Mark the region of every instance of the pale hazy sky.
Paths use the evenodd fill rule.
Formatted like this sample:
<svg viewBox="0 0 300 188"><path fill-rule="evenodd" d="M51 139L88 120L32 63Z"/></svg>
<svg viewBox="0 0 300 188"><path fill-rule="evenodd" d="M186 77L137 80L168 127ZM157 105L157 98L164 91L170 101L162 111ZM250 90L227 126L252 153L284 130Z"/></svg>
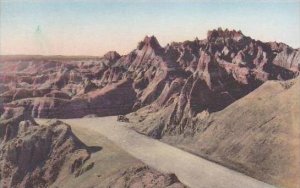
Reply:
<svg viewBox="0 0 300 188"><path fill-rule="evenodd" d="M145 35L155 35L162 45L175 41L192 40L196 37L202 39L206 37L207 30L219 27L240 30L246 35L265 41L277 41L284 42L296 48L300 47L300 0L251 0L247 1L237 0L225 1L195 0L133 1L111 1L107 0L97 1L88 0L84 1L48 0L33 0L29 1L11 0L0 0L0 54L29 54L58 55L101 55L110 50L115 50L122 54L130 52Z"/></svg>

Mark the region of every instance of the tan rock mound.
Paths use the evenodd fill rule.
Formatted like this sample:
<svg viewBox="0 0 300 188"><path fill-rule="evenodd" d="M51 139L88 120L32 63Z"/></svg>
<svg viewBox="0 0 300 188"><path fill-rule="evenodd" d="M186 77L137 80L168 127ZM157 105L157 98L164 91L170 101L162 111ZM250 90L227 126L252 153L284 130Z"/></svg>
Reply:
<svg viewBox="0 0 300 188"><path fill-rule="evenodd" d="M137 166L129 168L122 172L119 172L114 179L115 179L110 185L110 187L115 188L124 188L122 187L138 188L142 187L147 188L184 188L185 186L178 181L177 177L173 174L163 174L157 171L146 166L145 166L139 165L141 166Z"/></svg>

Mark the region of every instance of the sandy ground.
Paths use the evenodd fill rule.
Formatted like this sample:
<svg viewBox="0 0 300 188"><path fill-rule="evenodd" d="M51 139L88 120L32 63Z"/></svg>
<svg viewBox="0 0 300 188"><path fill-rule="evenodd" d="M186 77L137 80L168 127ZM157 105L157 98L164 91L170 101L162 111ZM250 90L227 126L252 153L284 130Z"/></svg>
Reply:
<svg viewBox="0 0 300 188"><path fill-rule="evenodd" d="M97 142L97 139L92 136L98 134L104 136L129 153L146 164L162 172L169 173L175 173L181 182L192 188L271 188L272 186L237 172L201 158L179 149L145 136L125 127L123 122L116 122L116 117L104 117L100 118L87 118L62 120L71 126L75 133L76 136L81 130L89 134L82 134L77 136L82 140L87 139L95 139L93 144L103 144ZM43 120L37 120L39 123L43 122Z"/></svg>

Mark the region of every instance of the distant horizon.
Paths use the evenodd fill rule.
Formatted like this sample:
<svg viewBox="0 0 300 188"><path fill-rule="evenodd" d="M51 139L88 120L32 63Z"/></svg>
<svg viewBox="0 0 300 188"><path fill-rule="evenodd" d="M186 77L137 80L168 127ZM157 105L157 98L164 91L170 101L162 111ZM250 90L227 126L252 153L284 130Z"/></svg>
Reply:
<svg viewBox="0 0 300 188"><path fill-rule="evenodd" d="M109 51L116 51L123 56L136 48L138 42L146 36L155 35L162 46L172 42L182 42L188 40L193 40L197 37L205 40L207 31L220 27L231 30L241 30L244 35L263 42L282 42L296 49L300 47L300 1L266 0L255 0L243 1L233 0L227 1L223 0L211 1L205 0L195 1L168 0L150 2L146 0L141 2L131 1L77 1L73 2L63 1L23 1L1 1L0 30L0 55L34 55L53 56L57 55L66 56L93 56L100 57Z"/></svg>
<svg viewBox="0 0 300 188"><path fill-rule="evenodd" d="M78 54L80 55L74 54L0 54L0 56L56 56L73 57L71 56L80 57L85 57L83 56L90 57L101 57L107 53L111 51L115 51L121 55L121 56L126 55L136 48L136 47L139 44L137 43L143 40L142 38L141 40L140 40L136 42L136 46L134 47L127 52L128 53L123 54L114 49L109 50L105 52L102 54L97 55L89 54ZM272 42L283 43L293 48L294 49L300 49L300 46L296 48L290 45L280 41L263 41L259 39L257 39L247 35L245 35L243 31L241 31L246 37L250 37L255 40L258 41L260 41L264 43ZM155 36L162 47L164 47L168 44L170 44L173 42L180 42L191 41L193 40L175 41L171 41L163 45L161 44L159 39L154 35L145 35L145 37L148 36ZM200 38L196 36L194 39L198 38L199 40L203 40L207 38ZM239 31L239 29L231 29L229 30L234 30ZM222 28L224 30L228 28ZM217 29L219 28L214 28ZM210 31L209 29L208 31Z"/></svg>

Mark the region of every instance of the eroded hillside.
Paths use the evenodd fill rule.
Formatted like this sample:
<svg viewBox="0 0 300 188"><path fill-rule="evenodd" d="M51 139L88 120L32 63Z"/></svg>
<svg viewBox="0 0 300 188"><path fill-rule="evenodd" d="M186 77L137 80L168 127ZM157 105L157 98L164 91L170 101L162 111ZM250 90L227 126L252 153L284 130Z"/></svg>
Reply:
<svg viewBox="0 0 300 188"><path fill-rule="evenodd" d="M23 108L31 117L48 118L79 118L87 116L105 116L125 114L129 121L128 125L139 132L175 145L269 183L289 187L296 187L299 179L299 157L297 153L299 149L299 111L299 79L294 79L299 75L300 61L300 51L282 43L272 42L263 42L244 35L241 31L219 29L208 31L206 39L181 42L174 42L162 47L154 36L144 38L133 51L126 55L121 55L113 51L109 52L102 57L93 58L87 57L78 58L16 57L1 57L0 70L0 95L1 105L7 108Z"/></svg>

